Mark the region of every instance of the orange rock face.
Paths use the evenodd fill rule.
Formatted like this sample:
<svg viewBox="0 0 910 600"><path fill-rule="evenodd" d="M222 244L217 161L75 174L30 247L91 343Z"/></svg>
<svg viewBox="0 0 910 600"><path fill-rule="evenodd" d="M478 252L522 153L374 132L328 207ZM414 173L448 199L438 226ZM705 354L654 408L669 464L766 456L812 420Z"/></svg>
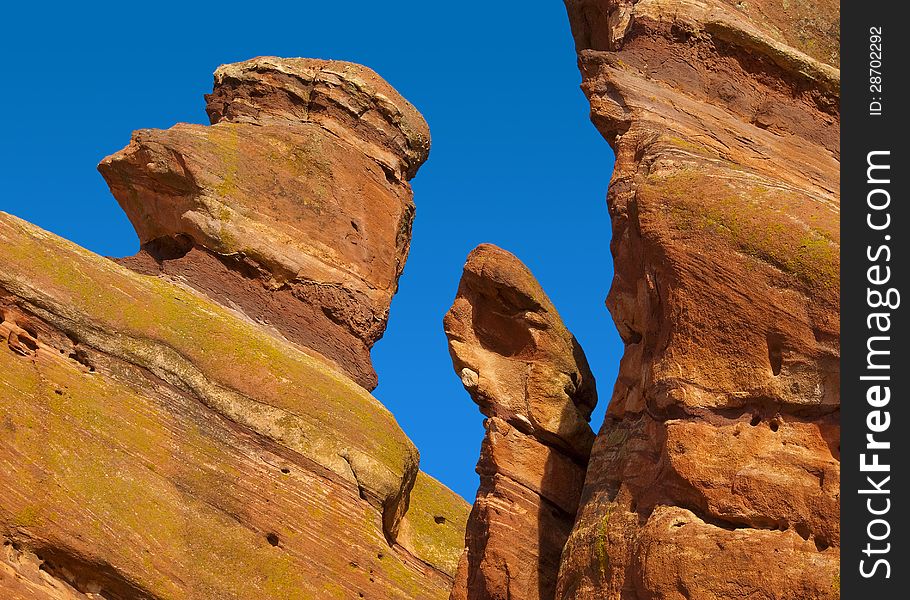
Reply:
<svg viewBox="0 0 910 600"><path fill-rule="evenodd" d="M274 327L283 335L332 359L368 390L377 385L368 350L385 330L390 302L407 257L414 206L408 181L417 171L429 152L429 131L420 113L371 70L349 63L303 59L259 58L218 68L213 93L207 97L212 126L179 124L167 130L139 130L127 148L103 160L98 168L138 232L143 251L124 263L144 273L161 273L180 278L220 302L244 311L250 318Z"/></svg>
<svg viewBox="0 0 910 600"><path fill-rule="evenodd" d="M608 414L593 446L577 520L562 557L556 597L564 599L711 599L753 597L781 599L838 598L839 490L839 263L837 3L817 2L808 21L802 3L739 3L716 0L566 0L593 122L616 151L616 164L608 198L613 224L614 281L607 302L626 346Z"/></svg>
<svg viewBox="0 0 910 600"><path fill-rule="evenodd" d="M419 469L419 453L392 416L364 387L371 385L368 346L380 333L407 250L412 207L407 180L426 156L428 137L420 115L372 72L351 64L303 60L260 59L219 69L216 75L217 124L137 132L130 147L102 162L101 169L133 221L144 244L141 255L119 262L100 257L3 212L0 218L0 599L350 599L440 600L448 597L462 547L469 507L465 501ZM297 107L304 97L309 104L303 113L280 112L283 101ZM260 120L246 122L251 110Z"/></svg>
<svg viewBox="0 0 910 600"><path fill-rule="evenodd" d="M454 368L471 396L486 416L486 432L477 469L482 480L468 524L465 552L458 567L452 600L512 600L553 598L560 555L574 520L584 479L584 470L594 436L587 422L596 402L595 384L583 352L530 272L516 257L492 245L481 245L469 254L455 301L444 321Z"/></svg>

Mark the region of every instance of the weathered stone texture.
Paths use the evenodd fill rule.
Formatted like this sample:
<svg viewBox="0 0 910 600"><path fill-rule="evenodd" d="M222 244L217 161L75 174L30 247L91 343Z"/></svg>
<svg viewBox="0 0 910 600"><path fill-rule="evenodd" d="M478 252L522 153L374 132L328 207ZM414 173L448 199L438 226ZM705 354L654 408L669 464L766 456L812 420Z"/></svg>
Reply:
<svg viewBox="0 0 910 600"><path fill-rule="evenodd" d="M139 255L118 261L102 258L5 213L0 215L0 597L66 600L337 598L438 599L448 597L462 547L469 505L419 469L419 453L392 416L366 389L375 385L368 348L381 334L409 245L413 205L407 181L427 156L429 136L421 115L375 74L357 65L301 59L257 59L219 69L209 107L215 125L136 131L130 145L99 166L144 244ZM283 101L297 108L306 96L304 112L281 111Z"/></svg>
<svg viewBox="0 0 910 600"><path fill-rule="evenodd" d="M331 359L368 390L377 383L368 352L385 330L390 303L408 254L414 210L409 180L428 156L430 133L420 113L378 76L365 67L342 62L305 59L260 58L221 67L216 71L214 92L207 97L212 126L179 124L167 130L138 130L128 147L102 161L98 168L138 232L143 251L124 263L137 270L180 278L223 304L238 308L252 318Z"/></svg>
<svg viewBox="0 0 910 600"><path fill-rule="evenodd" d="M486 432L477 469L482 481L468 523L465 551L458 568L451 600L499 600L544 599L553 597L561 552L575 517L584 478L584 472L594 436L587 422L596 403L595 383L582 350L531 273L516 257L494 246L484 244L470 252L454 303L445 318L444 325L455 370L468 392L486 416Z"/></svg>
<svg viewBox="0 0 910 600"><path fill-rule="evenodd" d="M594 444L577 520L562 557L557 597L564 599L621 599L834 598L838 596L839 484L839 135L836 2L818 2L806 21L807 3L739 3L714 0L566 0L592 120L616 152L616 164L607 199L612 218L615 276L607 302L626 347L607 417Z"/></svg>

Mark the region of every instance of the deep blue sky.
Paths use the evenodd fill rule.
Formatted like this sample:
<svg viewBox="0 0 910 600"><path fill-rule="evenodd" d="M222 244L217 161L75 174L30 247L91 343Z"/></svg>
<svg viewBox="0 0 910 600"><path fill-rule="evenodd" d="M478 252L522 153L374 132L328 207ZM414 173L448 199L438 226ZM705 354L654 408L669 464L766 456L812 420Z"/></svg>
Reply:
<svg viewBox="0 0 910 600"><path fill-rule="evenodd" d="M430 124L433 142L430 158L413 182L417 212L410 257L393 305L387 334L372 351L380 382L375 394L392 412L421 451L423 468L472 502L478 482L474 469L482 436L482 418L452 370L441 321L454 296L465 257L479 242L492 242L516 254L531 268L584 348L598 381L601 403L591 423L599 429L623 348L604 304L612 274L605 195L614 157L588 120L588 105L581 92L572 41L562 1L504 2L465 0L458 3L426 2L217 2L206 8L195 2L85 3L15 3L6 7L0 30L0 47L6 66L0 104L4 122L0 145L0 207L103 255L126 256L138 250L137 237L94 167L101 158L127 145L132 130L184 122L207 123L202 95L211 90L212 73L218 65L262 55L301 56L349 60L372 67L418 107Z"/></svg>

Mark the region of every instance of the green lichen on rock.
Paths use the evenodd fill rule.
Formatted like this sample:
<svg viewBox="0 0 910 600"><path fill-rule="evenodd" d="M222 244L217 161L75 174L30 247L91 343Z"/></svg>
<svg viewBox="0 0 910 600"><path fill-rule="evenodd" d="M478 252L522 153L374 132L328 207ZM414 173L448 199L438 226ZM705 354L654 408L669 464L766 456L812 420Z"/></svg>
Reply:
<svg viewBox="0 0 910 600"><path fill-rule="evenodd" d="M55 547L94 564L105 564L134 589L157 598L292 598L355 597L362 591L372 597L433 600L449 595L446 576L418 565L417 559L430 564L461 551L467 505L433 479L417 474L417 453L384 407L339 371L193 292L160 279L138 275L12 217L0 214L0 285L14 321L20 313L62 332L100 361L94 372L51 345L55 340L39 335L40 348L30 357L0 349L0 461L15 467L0 480L0 521L25 548ZM389 546L386 516L361 498L398 502L403 512L414 479L419 483L411 501L415 551ZM454 525L424 530L427 516L443 512ZM352 562L359 564L356 574L343 577L328 574L348 573Z"/></svg>
<svg viewBox="0 0 910 600"><path fill-rule="evenodd" d="M10 523L16 528L27 530L40 524L42 536L56 542L69 531L80 531L91 546L116 549L118 557L109 556L112 566L130 574L133 585L163 598L181 598L184 592L166 575L165 563L183 568L196 598L236 598L259 597L269 588L278 593L261 597L289 597L308 587L302 573L293 569L286 556L277 556L267 542L192 493L205 491L194 487L184 475L210 461L230 460L222 453L199 452L199 448L212 447L193 426L181 429L179 438L166 422L175 416L152 406L136 390L94 374L86 374L61 361L37 364L6 351L0 351L0 365L4 374L0 398L28 398L26 402L1 402L1 418L17 423L35 422L34 427L21 427L21 435L12 445L8 439L1 444L0 457L9 452L22 453L4 482L17 484L18 491L4 490L1 514L24 503ZM149 569L138 568L147 550L154 550ZM150 460L159 466L150 470Z"/></svg>
<svg viewBox="0 0 910 600"><path fill-rule="evenodd" d="M198 413L172 412L142 388L79 370L64 360L36 362L1 350L0 365L4 373L0 398L28 398L28 402L0 402L0 420L19 424L16 440L0 440L0 459L12 452L20 458L1 485L0 519L10 524L27 543L32 531L56 546L69 544L72 532L80 532L89 546L74 548L90 557L103 558L134 586L161 598L322 598L323 589L315 582L313 564L297 554L312 534L345 544L346 552L334 556L318 556L318 571L341 569L351 557L353 541L370 546L369 557L385 546L379 518L371 508L363 506L370 515L361 521L343 521L346 499L332 494L318 494L321 510L304 522L294 522L295 514L284 514L285 524L276 518L269 526L287 546L287 552L268 543L265 529L257 530L246 519L256 505L233 498L237 492L261 486L239 459L241 450L224 442L225 429L209 429ZM389 551L383 559L382 584L390 598L420 598L420 585L401 559ZM275 473L278 484L269 492L272 506L285 506L300 494L280 483L286 475ZM305 527L308 534L295 544L298 527ZM179 579L170 576L173 570L179 569Z"/></svg>
<svg viewBox="0 0 910 600"><path fill-rule="evenodd" d="M608 530L609 522L614 506L609 504L597 524L597 530L595 536L594 550L601 577L605 576L609 569L610 563L608 548Z"/></svg>
<svg viewBox="0 0 910 600"><path fill-rule="evenodd" d="M381 504L403 502L417 472L418 453L390 414L374 397L329 364L270 334L199 295L161 279L139 275L13 217L0 214L0 253L6 258L0 266L0 285L38 308L49 319L82 342L100 346L200 395L202 400L231 418L291 447L330 470L366 488L365 493Z"/></svg>
<svg viewBox="0 0 910 600"><path fill-rule="evenodd" d="M684 169L670 174L651 175L642 189L646 198L666 198L665 207L678 230L710 233L725 240L739 251L777 268L813 288L834 291L839 283L839 244L836 218L823 219L811 211L812 199L802 194L781 188L770 188L764 185L747 181L724 181L692 169ZM795 216L801 207L807 207L801 220Z"/></svg>
<svg viewBox="0 0 910 600"><path fill-rule="evenodd" d="M450 575L454 576L465 540L465 532L470 506L464 499L427 474L419 472L410 496L410 506L402 525L400 542L420 559Z"/></svg>

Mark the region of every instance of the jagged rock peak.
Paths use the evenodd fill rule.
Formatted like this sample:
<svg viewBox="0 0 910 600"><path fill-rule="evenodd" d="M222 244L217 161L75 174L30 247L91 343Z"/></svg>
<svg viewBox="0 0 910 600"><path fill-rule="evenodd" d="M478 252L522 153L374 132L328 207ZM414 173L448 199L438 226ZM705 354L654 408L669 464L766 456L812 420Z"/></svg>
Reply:
<svg viewBox="0 0 910 600"><path fill-rule="evenodd" d="M597 400L594 380L580 347L531 273L514 255L487 243L470 252L454 303L443 321L455 370L469 394L488 418L477 471L482 479L467 527L465 552L459 564L452 600L544 599L553 597L561 551L569 534L579 502L586 466L594 436L587 422Z"/></svg>
<svg viewBox="0 0 910 600"><path fill-rule="evenodd" d="M124 263L140 272L178 278L213 298L282 333L288 339L311 348L347 371L360 384L370 390L378 383L368 351L385 330L391 301L408 254L414 210L409 180L427 156L430 135L421 115L373 71L350 63L304 59L259 58L217 69L214 92L207 97L212 126L178 124L167 130L138 130L126 148L102 160L98 168L137 231L143 251Z"/></svg>

